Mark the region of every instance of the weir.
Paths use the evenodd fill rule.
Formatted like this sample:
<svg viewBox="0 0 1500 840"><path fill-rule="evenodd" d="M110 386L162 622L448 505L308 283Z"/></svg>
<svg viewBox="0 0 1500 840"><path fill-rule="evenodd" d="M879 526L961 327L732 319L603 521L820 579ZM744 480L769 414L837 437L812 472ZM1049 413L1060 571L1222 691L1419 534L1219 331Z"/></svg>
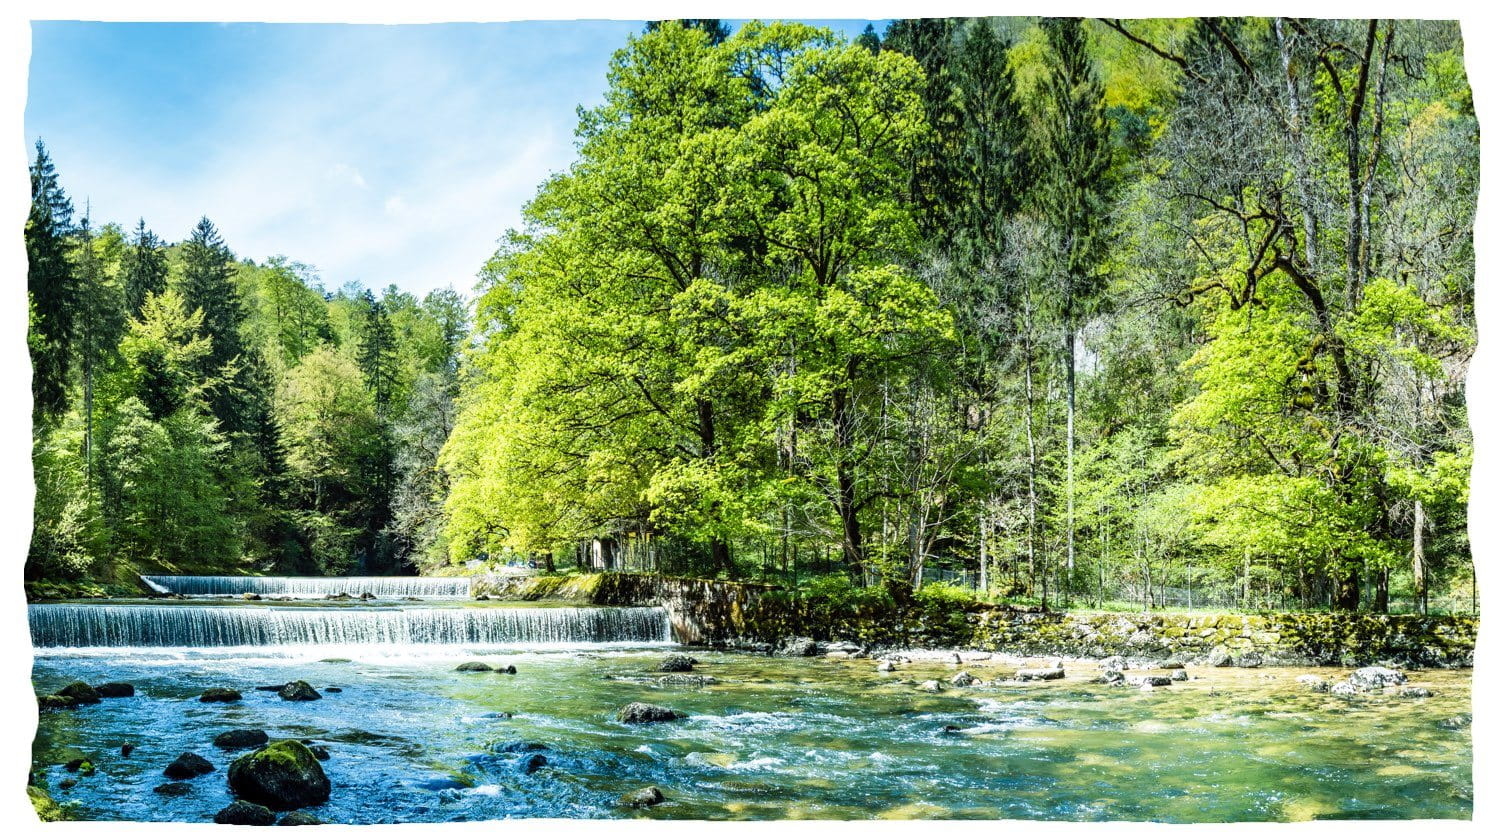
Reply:
<svg viewBox="0 0 1500 840"><path fill-rule="evenodd" d="M540 608L389 608L235 607L166 605L33 604L28 609L34 647L189 647L356 645L461 645L518 643L671 642L671 632L666 610L659 607Z"/></svg>
<svg viewBox="0 0 1500 840"><path fill-rule="evenodd" d="M249 593L265 596L282 596L314 598L343 594L354 596L369 593L381 599L410 598L469 598L471 593L471 579L465 577L298 577L141 575L142 581L156 593L195 596L236 596Z"/></svg>

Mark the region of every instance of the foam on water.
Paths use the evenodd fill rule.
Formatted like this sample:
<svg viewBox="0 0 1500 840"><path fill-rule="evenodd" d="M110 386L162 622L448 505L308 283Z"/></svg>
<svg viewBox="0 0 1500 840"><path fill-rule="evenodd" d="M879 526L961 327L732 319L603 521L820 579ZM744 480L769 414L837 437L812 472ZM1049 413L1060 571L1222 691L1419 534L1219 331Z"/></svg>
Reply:
<svg viewBox="0 0 1500 840"><path fill-rule="evenodd" d="M580 643L658 643L671 641L667 611L658 607L547 608L405 608L401 609L220 607L175 605L36 604L28 606L33 645L39 648L235 648L380 647L408 649L412 646L493 645L570 645Z"/></svg>

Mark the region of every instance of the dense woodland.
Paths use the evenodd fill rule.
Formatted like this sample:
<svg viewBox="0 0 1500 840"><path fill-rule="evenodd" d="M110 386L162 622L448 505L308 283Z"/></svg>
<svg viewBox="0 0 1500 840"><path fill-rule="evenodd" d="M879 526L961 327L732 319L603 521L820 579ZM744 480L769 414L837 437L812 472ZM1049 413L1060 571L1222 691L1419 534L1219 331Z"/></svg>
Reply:
<svg viewBox="0 0 1500 840"><path fill-rule="evenodd" d="M482 273L476 296L323 289L314 270L286 259L237 260L206 218L179 243L80 217L38 142L27 231L35 410L36 520L28 576L110 579L135 568L377 574L518 561L552 567L593 564L794 583L836 577L898 591L958 578L994 597L1048 603L1359 609L1471 609L1477 601L1465 519L1471 446L1462 385L1475 343L1473 221L1479 137L1456 23L1274 19L1093 20L1007 18L901 20L849 42L799 23L653 23L614 55L602 105L579 111L576 163L546 181Z"/></svg>

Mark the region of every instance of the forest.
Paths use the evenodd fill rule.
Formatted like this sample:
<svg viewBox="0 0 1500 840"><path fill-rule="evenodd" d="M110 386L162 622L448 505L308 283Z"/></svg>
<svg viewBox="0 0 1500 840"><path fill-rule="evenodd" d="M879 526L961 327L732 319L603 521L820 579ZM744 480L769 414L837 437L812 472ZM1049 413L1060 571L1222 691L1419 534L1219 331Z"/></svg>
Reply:
<svg viewBox="0 0 1500 840"><path fill-rule="evenodd" d="M579 109L575 162L543 183L480 274L474 294L325 289L315 269L288 258L238 259L206 217L179 243L80 214L40 139L31 166L32 209L26 223L36 498L27 579L122 581L139 569L294 574L452 573L505 563L638 569L804 586L968 586L993 599L1045 605L1468 612L1478 607L1466 514L1472 447L1463 387L1475 344L1473 218L1479 179L1478 130L1456 22L1387 20L982 18L898 20L850 40L798 22L655 21L613 55L600 105Z"/></svg>

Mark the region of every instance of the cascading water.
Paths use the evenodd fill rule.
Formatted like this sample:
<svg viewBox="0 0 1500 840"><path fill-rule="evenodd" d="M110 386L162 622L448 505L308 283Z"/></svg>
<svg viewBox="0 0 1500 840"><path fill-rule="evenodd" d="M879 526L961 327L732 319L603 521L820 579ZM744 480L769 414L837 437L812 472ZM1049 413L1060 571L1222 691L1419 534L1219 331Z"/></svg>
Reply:
<svg viewBox="0 0 1500 840"><path fill-rule="evenodd" d="M239 646L539 644L609 642L671 642L667 612L659 607L546 608L394 608L228 607L155 605L35 604L28 607L33 645L37 647L230 647Z"/></svg>
<svg viewBox="0 0 1500 840"><path fill-rule="evenodd" d="M471 593L471 579L462 577L304 577L142 575L141 580L156 593L195 596L236 596L249 593L265 596L284 596L304 598L315 598L341 594L356 596L367 593L382 599L411 598L468 598Z"/></svg>

